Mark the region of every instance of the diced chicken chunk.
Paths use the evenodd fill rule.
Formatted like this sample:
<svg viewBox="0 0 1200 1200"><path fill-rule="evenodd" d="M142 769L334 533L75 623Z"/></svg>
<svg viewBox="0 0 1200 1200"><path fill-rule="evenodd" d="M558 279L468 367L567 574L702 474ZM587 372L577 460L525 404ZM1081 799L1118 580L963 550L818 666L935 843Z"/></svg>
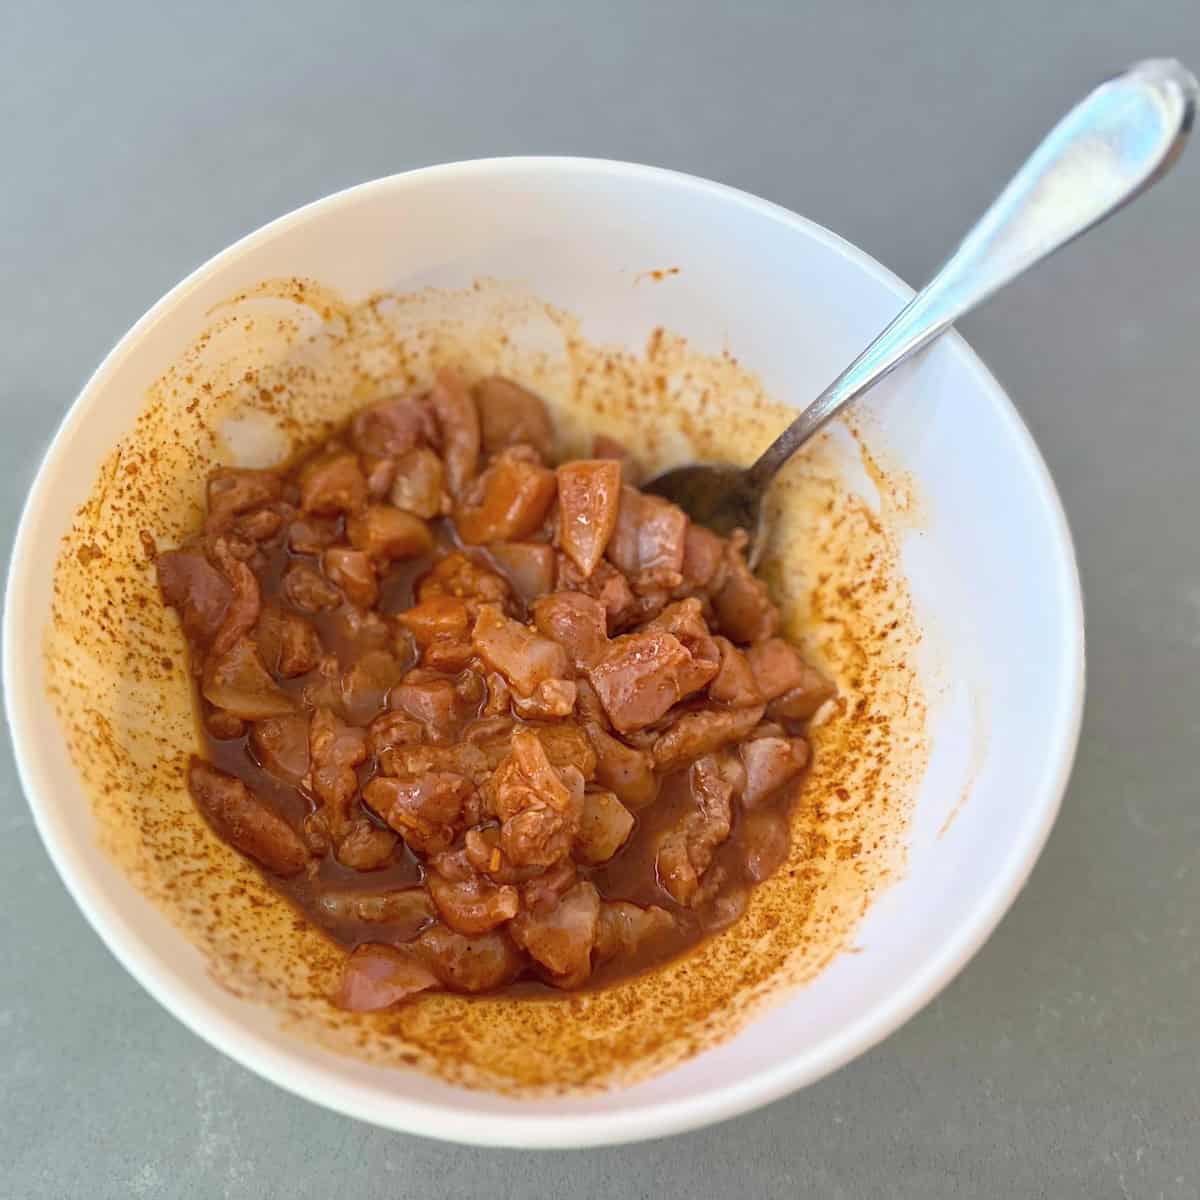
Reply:
<svg viewBox="0 0 1200 1200"><path fill-rule="evenodd" d="M418 950L445 987L457 992L474 993L493 990L511 981L521 971L522 959L508 936L501 930L474 936L467 936L436 923L418 938Z"/></svg>
<svg viewBox="0 0 1200 1200"><path fill-rule="evenodd" d="M697 760L689 770L689 784L694 807L675 828L667 832L660 841L657 864L659 882L678 903L686 906L696 903L700 897L700 879L711 863L716 850L730 835L732 824L732 787L722 773L719 761L712 755Z"/></svg>
<svg viewBox="0 0 1200 1200"><path fill-rule="evenodd" d="M185 635L192 642L206 647L220 630L233 595L233 590L229 580L198 550L186 549L159 553L156 560L158 579L164 602L178 611Z"/></svg>
<svg viewBox="0 0 1200 1200"><path fill-rule="evenodd" d="M803 739L769 736L756 738L742 745L741 756L745 768L746 780L742 798L745 807L754 808L762 804L781 788L799 775L807 764L809 753L807 744Z"/></svg>
<svg viewBox="0 0 1200 1200"><path fill-rule="evenodd" d="M605 552L615 529L621 500L621 472L619 464L610 460L571 461L557 469L557 489L559 504L559 540L563 550L573 561L585 577L590 576Z"/></svg>
<svg viewBox="0 0 1200 1200"><path fill-rule="evenodd" d="M698 758L744 738L760 721L764 710L762 704L751 708L702 710L683 714L655 740L652 750L653 761L657 770L664 773L678 769Z"/></svg>
<svg viewBox="0 0 1200 1200"><path fill-rule="evenodd" d="M523 602L528 603L553 589L555 573L555 552L550 545L528 542L501 542L488 546L489 552L498 569L511 586L513 591Z"/></svg>
<svg viewBox="0 0 1200 1200"><path fill-rule="evenodd" d="M674 920L668 912L657 906L642 907L627 901L605 902L601 903L593 958L597 965L613 958L618 954L631 955L646 943L674 929Z"/></svg>
<svg viewBox="0 0 1200 1200"><path fill-rule="evenodd" d="M486 933L516 916L519 908L519 896L516 888L510 885L497 885L485 875L477 873L463 850L438 856L427 876L426 881L442 921L454 931L468 935Z"/></svg>
<svg viewBox="0 0 1200 1200"><path fill-rule="evenodd" d="M343 601L340 589L327 579L310 562L296 561L287 568L282 581L282 590L288 601L301 612L314 613L335 608Z"/></svg>
<svg viewBox="0 0 1200 1200"><path fill-rule="evenodd" d="M211 474L207 483L207 507L206 532L219 533L228 529L239 515L278 501L282 494L282 481L275 471L238 468L219 468Z"/></svg>
<svg viewBox="0 0 1200 1200"><path fill-rule="evenodd" d="M396 396L377 401L359 412L351 422L351 437L356 450L360 453L378 458L396 458L432 439L434 433L431 412L422 399L415 396Z"/></svg>
<svg viewBox="0 0 1200 1200"><path fill-rule="evenodd" d="M351 545L374 560L384 562L410 559L429 553L433 547L433 537L426 522L413 514L387 504L373 504L367 506L362 512L347 518L346 531Z"/></svg>
<svg viewBox="0 0 1200 1200"><path fill-rule="evenodd" d="M337 586L349 602L361 608L370 608L378 597L378 583L375 569L368 555L360 550L336 546L326 550L322 557L323 568L328 579Z"/></svg>
<svg viewBox="0 0 1200 1200"><path fill-rule="evenodd" d="M439 979L421 957L411 949L376 943L365 943L355 948L345 959L339 988L333 1002L340 1008L354 1012L370 1012L389 1008L414 994L437 986Z"/></svg>
<svg viewBox="0 0 1200 1200"><path fill-rule="evenodd" d="M512 737L510 753L492 775L487 788L491 809L501 822L501 846L509 861L518 866L532 865L549 866L567 856L578 832L583 803L583 778L577 770L568 766L560 772L552 765L539 738L527 730L517 730Z"/></svg>
<svg viewBox="0 0 1200 1200"><path fill-rule="evenodd" d="M576 840L575 855L579 861L589 865L596 865L610 860L630 836L635 822L633 814L621 804L616 795L609 790L585 793L579 833Z"/></svg>
<svg viewBox="0 0 1200 1200"><path fill-rule="evenodd" d="M696 661L675 636L667 632L650 631L625 635L613 640L603 658L588 671L589 678L613 727L622 733L641 729L659 719L686 694L685 685L697 678Z"/></svg>
<svg viewBox="0 0 1200 1200"><path fill-rule="evenodd" d="M333 450L310 459L301 469L299 479L301 506L306 513L318 515L331 515L339 513L355 513L367 503L367 484L355 453L343 450Z"/></svg>
<svg viewBox="0 0 1200 1200"><path fill-rule="evenodd" d="M475 390L481 427L482 445L485 453L490 456L510 446L521 444L532 446L544 461L551 461L554 453L554 431L549 415L541 398L503 377L489 377L480 381Z"/></svg>
<svg viewBox="0 0 1200 1200"><path fill-rule="evenodd" d="M363 790L364 801L416 851L423 854L432 854L448 848L454 840L466 805L474 791L473 785L460 775L448 772L431 772L416 778L399 778L378 776L367 783Z"/></svg>
<svg viewBox="0 0 1200 1200"><path fill-rule="evenodd" d="M444 464L447 488L454 498L460 497L469 483L474 479L478 468L481 436L478 409L461 378L455 371L444 369L438 372L429 400L433 412Z"/></svg>
<svg viewBox="0 0 1200 1200"><path fill-rule="evenodd" d="M309 743L309 718L304 713L295 713L285 716L265 719L254 724L250 740L257 760L268 772L281 781L295 785L300 783L308 773L310 764Z"/></svg>
<svg viewBox="0 0 1200 1200"><path fill-rule="evenodd" d="M669 588L677 587L682 581L682 568L688 519L681 509L660 497L644 494L627 486L622 488L616 527L608 547L608 558L623 572L632 579L637 590L640 581L648 585Z"/></svg>
<svg viewBox="0 0 1200 1200"><path fill-rule="evenodd" d="M527 627L505 616L496 605L482 605L472 632L472 640L477 654L489 668L502 674L519 697L532 698L548 683L567 679L572 671L564 650L559 644L532 631Z"/></svg>
<svg viewBox="0 0 1200 1200"><path fill-rule="evenodd" d="M286 877L296 874L303 869L309 858L308 851L298 834L240 780L224 773L198 757L192 757L189 769L189 788L197 805L221 838L274 874Z"/></svg>
<svg viewBox="0 0 1200 1200"><path fill-rule="evenodd" d="M201 689L206 699L215 706L249 721L285 715L295 710L294 702L276 684L264 666L252 639L244 636L223 655L211 655L205 662Z"/></svg>
<svg viewBox="0 0 1200 1200"><path fill-rule="evenodd" d="M389 497L392 505L425 520L430 520L449 511L450 501L446 490L445 475L441 459L429 448L419 447L401 455L396 461Z"/></svg>
<svg viewBox="0 0 1200 1200"><path fill-rule="evenodd" d="M556 479L554 472L540 465L525 448L515 447L500 453L461 499L455 515L456 526L463 541L473 545L527 539L539 530L555 497Z"/></svg>
<svg viewBox="0 0 1200 1200"><path fill-rule="evenodd" d="M560 987L576 987L586 979L591 971L591 954L596 941L599 923L600 905L599 895L591 883L579 882L563 896L557 906L543 912L523 912L510 924L513 939L545 969L548 981Z"/></svg>
<svg viewBox="0 0 1200 1200"><path fill-rule="evenodd" d="M545 595L536 600L532 607L533 621L538 631L561 646L577 669L585 669L599 662L608 648L606 617L604 609L598 601L581 592L560 591Z"/></svg>
<svg viewBox="0 0 1200 1200"><path fill-rule="evenodd" d="M763 705L765 699L760 690L754 673L746 655L724 637L715 639L720 655L720 669L709 685L708 693L711 700L732 707L747 707Z"/></svg>
<svg viewBox="0 0 1200 1200"><path fill-rule="evenodd" d="M741 644L752 643L773 636L779 628L779 612L770 598L766 584L751 573L741 552L741 542L731 538L726 559L726 568L721 587L713 595L712 601L720 631L732 641Z"/></svg>

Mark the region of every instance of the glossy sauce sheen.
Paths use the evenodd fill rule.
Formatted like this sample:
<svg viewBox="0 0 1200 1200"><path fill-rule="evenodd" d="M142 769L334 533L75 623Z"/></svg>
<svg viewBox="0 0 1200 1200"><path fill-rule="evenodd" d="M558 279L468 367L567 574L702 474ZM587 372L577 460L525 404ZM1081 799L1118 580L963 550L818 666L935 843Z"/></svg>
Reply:
<svg viewBox="0 0 1200 1200"><path fill-rule="evenodd" d="M557 973L531 949L500 985L522 993L541 990L544 981L562 987L599 986L674 957L738 917L751 888L786 857L788 820L808 752L802 736L811 709L832 690L808 667L805 685L778 698L793 705L776 713L765 692L762 705L738 700L762 722L742 737L726 741L702 758L742 781L732 795L730 832L710 848L698 871L699 900L662 879L662 840L694 819L699 794L691 758L655 773L655 799L634 811L632 831L611 859L590 865L575 850L573 889L581 882L593 886L604 908L608 902L626 901L659 915L649 933L624 945L610 957L569 975ZM266 870L268 880L311 921L349 951L361 946L407 947L432 921L408 915L396 920L366 920L345 912L346 900L409 890L427 902L425 882L431 855L414 852L401 837L384 864L365 871L340 864L331 844L321 844L308 835L308 822L322 807L306 779L299 785L282 781L260 764L250 737L251 721L244 722L245 732L215 737L221 715L198 688L197 707L207 760L222 773L242 781L257 801L306 839L310 858L304 870L284 875ZM303 489L292 483L304 463L280 473L284 481L277 499L240 513L241 520L263 508L284 513L280 531L247 545L243 558L252 568L262 604L301 616L316 630L324 655L334 655L343 678L366 653L379 648L379 632L358 637L348 625L363 612L345 600L324 612L301 611L292 605L282 583L289 568L303 562L322 572L322 554L299 554L288 548L288 521L305 519L297 510ZM741 647L722 650L745 664L742 651L754 646L797 655L773 636L777 616L760 586L754 583L747 613L744 593L730 586L720 591L680 582L679 572L667 572L667 590L646 584L647 573L629 574L637 589L636 615L608 621L608 639L646 632L666 606L668 615L685 600L701 618L703 653L713 653L710 633L725 633ZM372 609L393 628L393 618L414 607L416 586L448 555L464 556L484 570L504 574L486 546L464 544L456 521L468 492L464 490L453 505L454 518L437 516L428 522L433 549L401 561L377 562L378 597ZM660 717L624 735L614 708L605 702L612 724L602 721L609 736L650 752L678 720L713 712L728 713L735 702L719 703L706 694L712 683L681 697ZM772 746L795 746L798 765L786 779L750 804L741 802L750 752L743 747L760 738L770 738ZM362 790L382 768L370 752L355 768L358 787L351 809L353 818L384 832L389 826L362 800ZM560 532L550 518L517 542L555 545L560 560L558 588L570 591L589 586L576 575L564 585ZM317 669L290 679L273 670L270 677L302 714L312 709L303 697L322 673ZM420 652L410 637L400 635L389 642L399 679L420 663ZM201 551L232 580L236 569L214 544L226 532L209 527L206 537L184 551ZM364 727L388 709L386 690L371 712L342 710L347 724ZM248 854L254 853L228 834L193 782L193 795L218 832ZM506 604L509 622L532 621L532 606L513 595ZM387 1007L374 992L367 1001L347 987L339 1001L351 1008ZM684 521L680 513L654 509L664 529L682 530ZM208 647L192 639L194 673L199 681ZM335 545L346 545L346 515L333 516ZM458 990L434 957L429 958L440 985ZM740 561L740 550L721 544L722 563ZM579 728L582 699L564 719ZM554 721L543 717L533 726L518 718L514 729L542 727ZM443 429L440 447L449 475L451 459ZM354 439L347 430L332 443L336 451ZM640 502L628 486L621 492L624 505ZM558 486L564 503L569 480L560 469ZM497 821L485 811L481 826L496 831ZM481 714L461 713L464 731ZM398 997L431 985L426 982L396 991ZM530 430L518 420L513 437L524 437ZM179 608L179 598L164 585L164 597ZM598 676L578 667L573 673L581 680ZM462 848L464 830L458 829L452 848ZM735 564L724 573L749 575ZM484 434L489 436L488 409L484 407ZM397 965L387 960L381 969L385 975ZM489 465L486 451L478 464L481 471ZM489 434L496 437L497 420L493 415ZM331 908L331 897L340 897L340 909ZM471 667L484 675L477 658ZM532 462L538 455L521 450ZM602 570L615 574L606 560ZM619 450L597 447L610 455ZM619 525L611 538L621 537Z"/></svg>

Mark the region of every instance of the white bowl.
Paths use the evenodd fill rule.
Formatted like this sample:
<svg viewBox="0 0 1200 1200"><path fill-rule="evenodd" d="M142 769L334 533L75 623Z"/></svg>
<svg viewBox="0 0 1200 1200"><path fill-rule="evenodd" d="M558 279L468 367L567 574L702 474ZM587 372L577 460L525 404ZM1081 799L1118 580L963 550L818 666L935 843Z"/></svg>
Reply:
<svg viewBox="0 0 1200 1200"><path fill-rule="evenodd" d="M4 621L5 691L19 770L41 835L69 890L112 952L160 1002L214 1046L277 1084L328 1107L392 1128L461 1141L524 1146L575 1146L658 1137L741 1113L807 1084L872 1046L928 1002L965 965L1012 903L1044 843L1066 786L1078 732L1083 698L1083 619L1073 545L1046 466L1006 395L961 338L951 333L893 381L872 408L879 438L916 481L924 512L921 531L905 544L904 563L921 621L938 650L944 676L929 679L931 757L910 831L908 871L872 907L857 935L860 953L840 956L822 975L724 1044L646 1082L584 1098L524 1100L457 1088L415 1072L384 1071L330 1053L287 1034L271 1016L220 987L173 927L127 882L95 844L89 807L48 703L40 638L49 616L53 554L106 454L135 419L148 385L197 332L214 304L267 276L308 275L357 296L378 288L461 287L482 276L517 280L579 316L592 339L638 347L658 323L714 350L725 344L761 376L771 394L801 404L816 393L893 315L911 290L869 257L812 222L728 187L662 170L604 161L530 158L468 162L420 170L353 188L286 215L219 254L160 300L113 349L71 409L39 472L16 538ZM682 273L658 287L630 290L636 271L679 265Z"/></svg>

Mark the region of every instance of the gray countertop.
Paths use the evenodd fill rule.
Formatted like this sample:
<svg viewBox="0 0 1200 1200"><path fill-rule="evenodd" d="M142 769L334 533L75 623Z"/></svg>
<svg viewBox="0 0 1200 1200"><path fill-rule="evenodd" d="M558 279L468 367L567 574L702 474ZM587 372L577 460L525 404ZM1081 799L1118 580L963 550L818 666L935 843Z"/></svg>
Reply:
<svg viewBox="0 0 1200 1200"><path fill-rule="evenodd" d="M550 1196L687 1197L1195 1197L1200 1191L1200 824L1195 765L1200 736L1200 557L1195 530L1200 385L1200 145L1169 180L1134 208L972 317L964 330L1021 408L1057 478L1078 544L1089 618L1089 700L1077 767L1061 817L1029 885L988 945L944 994L884 1044L810 1089L720 1127L633 1148L542 1155L457 1148L383 1132L295 1100L218 1055L157 1006L109 956L58 882L35 833L5 743L0 772L0 1195L18 1197ZM506 153L565 152L653 162L736 184L820 221L919 283L1050 122L1102 75L1136 57L1169 52L1200 66L1200 13L1195 0L761 3L482 3L98 4L16 3L0 12L0 395L0 534L8 544L43 447L87 375L129 324L191 268L260 223L336 188L425 163Z"/></svg>

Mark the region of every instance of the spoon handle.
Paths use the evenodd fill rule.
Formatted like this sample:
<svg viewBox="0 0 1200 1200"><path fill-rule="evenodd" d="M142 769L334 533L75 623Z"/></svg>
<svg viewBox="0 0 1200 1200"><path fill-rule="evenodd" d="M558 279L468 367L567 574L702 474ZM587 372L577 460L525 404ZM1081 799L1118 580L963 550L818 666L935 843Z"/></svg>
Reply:
<svg viewBox="0 0 1200 1200"><path fill-rule="evenodd" d="M1135 198L1168 171L1181 151L1197 105L1197 80L1175 59L1144 60L1097 87L1054 127L936 275L848 368L796 418L747 471L753 485L763 487L795 450L843 408L907 358L1004 285Z"/></svg>

